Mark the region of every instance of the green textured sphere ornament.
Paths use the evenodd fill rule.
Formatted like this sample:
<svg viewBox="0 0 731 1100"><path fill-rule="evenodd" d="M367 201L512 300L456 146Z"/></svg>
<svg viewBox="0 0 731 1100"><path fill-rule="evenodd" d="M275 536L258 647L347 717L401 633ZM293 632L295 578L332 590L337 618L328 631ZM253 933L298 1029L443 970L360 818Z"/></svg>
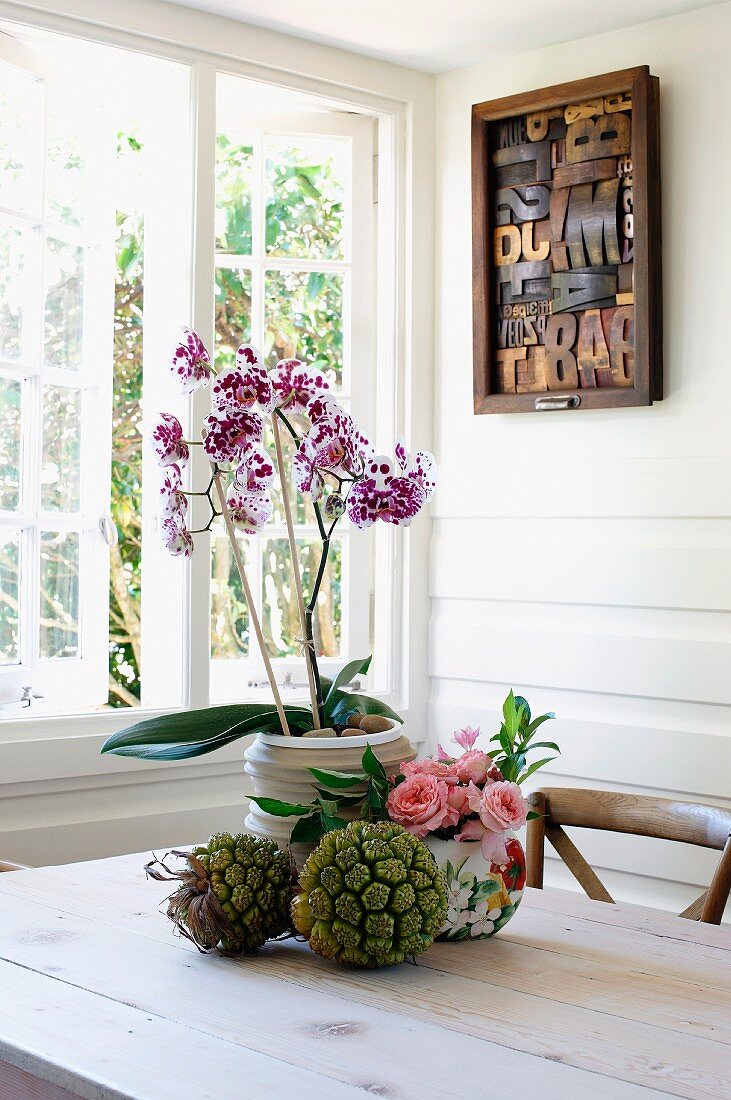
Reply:
<svg viewBox="0 0 731 1100"><path fill-rule="evenodd" d="M447 910L445 882L434 858L424 843L400 826L389 822L369 823L357 820L341 830L328 833L307 860L300 875L299 890L292 901L292 920L297 931L304 935L314 952L349 966L373 968L399 964L426 951L445 922Z"/></svg>
<svg viewBox="0 0 731 1100"><path fill-rule="evenodd" d="M226 954L253 954L268 940L290 930L291 863L289 855L277 848L276 844L250 835L221 833L212 835L207 844L186 852L170 853L185 859L187 866L182 870L172 871L160 860L147 865L147 873L159 880L177 879L182 884L168 900L167 914L181 933L191 940L203 951L217 950Z"/></svg>

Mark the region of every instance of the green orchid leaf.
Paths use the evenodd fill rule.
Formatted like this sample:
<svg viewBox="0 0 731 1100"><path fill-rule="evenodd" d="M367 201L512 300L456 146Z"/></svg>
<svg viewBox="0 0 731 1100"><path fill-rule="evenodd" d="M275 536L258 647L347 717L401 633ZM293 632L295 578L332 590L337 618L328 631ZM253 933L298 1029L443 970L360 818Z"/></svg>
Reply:
<svg viewBox="0 0 731 1100"><path fill-rule="evenodd" d="M309 768L309 770L316 780L324 786L333 789L343 789L362 784L366 781L366 775L351 775L335 771L327 771L315 768Z"/></svg>
<svg viewBox="0 0 731 1100"><path fill-rule="evenodd" d="M350 662L344 666L336 676L329 688L325 702L326 706L332 695L340 689L342 685L350 682L355 676L367 674L372 659L370 656L366 659L357 659Z"/></svg>
<svg viewBox="0 0 731 1100"><path fill-rule="evenodd" d="M348 693L338 690L330 695L325 705L325 716L328 721L339 723L345 723L350 715L356 712L363 714L375 714L402 723L403 719L395 711L382 701L369 696L358 693Z"/></svg>
<svg viewBox="0 0 731 1100"><path fill-rule="evenodd" d="M196 756L253 732L281 732L280 722L273 704L231 704L228 705L168 714L143 721L112 734L104 743L100 752L149 759L182 759L186 757L185 746L190 745L189 756ZM288 706L285 711L290 726L299 730L311 723L311 714L307 708ZM162 752L158 754L153 750L154 745L174 747L173 754Z"/></svg>
<svg viewBox="0 0 731 1100"><path fill-rule="evenodd" d="M308 843L319 840L322 836L324 832L320 813L318 812L302 818L296 822L291 831L290 838L290 843Z"/></svg>
<svg viewBox="0 0 731 1100"><path fill-rule="evenodd" d="M249 800L256 803L264 812L274 816L282 817L307 815L312 813L312 805L295 804L282 801L277 799L252 795Z"/></svg>

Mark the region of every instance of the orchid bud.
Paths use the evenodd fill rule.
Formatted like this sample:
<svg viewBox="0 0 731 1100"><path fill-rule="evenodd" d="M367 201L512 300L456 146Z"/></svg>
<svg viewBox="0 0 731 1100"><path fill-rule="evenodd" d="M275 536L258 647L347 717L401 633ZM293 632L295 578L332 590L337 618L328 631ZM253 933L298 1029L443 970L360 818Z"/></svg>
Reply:
<svg viewBox="0 0 731 1100"><path fill-rule="evenodd" d="M328 521L335 521L341 517L345 511L345 502L339 493L333 492L327 496L324 506L324 515Z"/></svg>

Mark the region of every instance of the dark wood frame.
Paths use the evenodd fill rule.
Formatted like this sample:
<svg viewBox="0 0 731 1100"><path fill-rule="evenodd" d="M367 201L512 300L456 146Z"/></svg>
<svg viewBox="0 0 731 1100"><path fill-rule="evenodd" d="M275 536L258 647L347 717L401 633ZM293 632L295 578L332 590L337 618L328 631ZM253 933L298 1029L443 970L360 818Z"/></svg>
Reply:
<svg viewBox="0 0 731 1100"><path fill-rule="evenodd" d="M648 66L641 66L474 105L472 113L473 332L473 385L475 414L536 411L536 398L579 398L578 408L622 407L650 405L663 397L662 350L661 217L659 129L659 80L651 75ZM492 199L488 167L488 127L497 120L627 91L632 93L632 159L633 163L635 354L633 387L584 389L543 393L495 393L491 388L493 344Z"/></svg>

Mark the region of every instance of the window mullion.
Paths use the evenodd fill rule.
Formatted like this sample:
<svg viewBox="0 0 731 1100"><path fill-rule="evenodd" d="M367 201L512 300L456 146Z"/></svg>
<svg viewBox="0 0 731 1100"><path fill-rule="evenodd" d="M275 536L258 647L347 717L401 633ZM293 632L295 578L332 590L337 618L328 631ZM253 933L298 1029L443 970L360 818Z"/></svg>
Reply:
<svg viewBox="0 0 731 1100"><path fill-rule="evenodd" d="M192 326L201 336L207 348L214 348L214 292L216 117L216 68L208 63L196 63L192 69L191 91L192 131L194 152L193 175L193 205ZM210 694L210 605L211 569L210 538L203 536L198 538L200 550L188 560L187 637L187 701L192 708L208 706ZM209 411L210 395L206 387L195 393L191 401L189 424L195 433ZM191 449L191 474L195 487L206 484L209 474L208 462L202 448L194 445ZM192 520L194 528L203 526L208 518L204 498L193 498Z"/></svg>

